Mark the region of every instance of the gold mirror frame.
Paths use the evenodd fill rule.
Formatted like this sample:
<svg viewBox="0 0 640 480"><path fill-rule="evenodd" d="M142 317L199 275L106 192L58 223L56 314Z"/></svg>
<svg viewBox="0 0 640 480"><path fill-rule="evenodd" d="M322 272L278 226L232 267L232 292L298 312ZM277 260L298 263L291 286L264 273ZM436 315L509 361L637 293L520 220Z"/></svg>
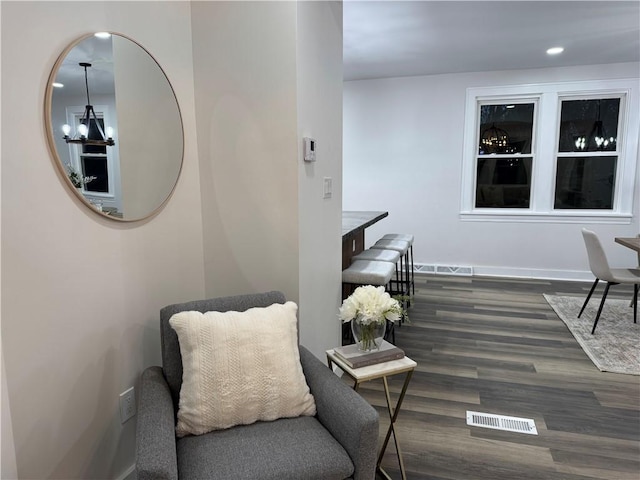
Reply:
<svg viewBox="0 0 640 480"><path fill-rule="evenodd" d="M172 196L181 173L184 156L184 128L179 104L171 83L156 59L138 42L120 33L109 32L118 52L124 52L118 59L125 59L135 72L129 72L121 65L119 79L126 79L122 83L131 88L120 89L123 98L134 101L123 102L124 107L118 112L115 107L118 95L113 94L113 112L110 116L120 128L130 124L134 127L114 135L116 146L107 149L118 148L118 153L104 156L105 167L110 176L108 193L93 193L85 190L86 184L77 189L69 176L69 165L85 174L81 166L89 155L84 154L81 144L65 143L60 125L54 125L53 112L55 82L62 66L70 55L77 56L78 51L96 41L93 33L86 34L72 42L59 56L52 69L47 82L44 104L44 119L48 147L57 170L70 190L93 212L103 217L122 222L132 222L144 220L157 214ZM85 77L82 71L82 92L73 91L75 99L84 98L82 108L86 102ZM158 181L158 188L151 184L148 177L139 172L145 167ZM105 57L81 59L85 62L95 62L99 68L107 63ZM93 98L100 98L100 94L92 92L92 80L89 76L88 88L91 93L91 104L98 103ZM161 95L152 96L149 85L157 85ZM104 208L102 199L117 206ZM107 170L117 161L117 179L114 170ZM70 117L70 106L65 107L65 119ZM151 74L153 78L141 77L141 72ZM169 115L158 115L163 108ZM114 60L112 70L114 74L117 67ZM60 116L61 108L56 108L56 114ZM126 197L129 207L123 207ZM133 119L131 109L137 114ZM103 124L108 117L102 116ZM126 146L120 151L120 144ZM135 212L127 215L127 210ZM120 185L113 187L118 180Z"/></svg>

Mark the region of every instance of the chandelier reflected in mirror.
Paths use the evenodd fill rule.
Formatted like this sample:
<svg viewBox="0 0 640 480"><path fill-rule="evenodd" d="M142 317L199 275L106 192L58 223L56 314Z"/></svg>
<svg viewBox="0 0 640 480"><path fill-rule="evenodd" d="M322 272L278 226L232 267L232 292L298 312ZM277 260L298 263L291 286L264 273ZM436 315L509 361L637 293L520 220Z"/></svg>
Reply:
<svg viewBox="0 0 640 480"><path fill-rule="evenodd" d="M65 143L71 143L87 145L108 146L116 145L113 139L113 128L109 126L103 130L101 123L98 119L90 100L88 81L87 69L92 66L90 63L80 62L79 66L84 68L85 85L87 101L84 111L76 130L76 135L70 137L71 131L71 126L65 123L62 127ZM89 138L89 132L94 126L100 138Z"/></svg>

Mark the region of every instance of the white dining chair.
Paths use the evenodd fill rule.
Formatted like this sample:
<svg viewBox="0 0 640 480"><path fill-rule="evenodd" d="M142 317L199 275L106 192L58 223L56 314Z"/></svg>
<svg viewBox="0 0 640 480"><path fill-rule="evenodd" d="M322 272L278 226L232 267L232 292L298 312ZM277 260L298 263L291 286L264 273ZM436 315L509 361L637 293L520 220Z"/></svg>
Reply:
<svg viewBox="0 0 640 480"><path fill-rule="evenodd" d="M578 319L582 314L600 280L607 282L603 294L594 322L591 333L594 334L601 313L610 287L619 284L634 284L633 304L634 312L634 323L636 323L637 317L637 306L638 292L640 284L640 268L634 268L629 269L623 268L610 268L606 255L598 237L594 232L583 228L582 232L587 251L590 269L596 278L578 315Z"/></svg>
<svg viewBox="0 0 640 480"><path fill-rule="evenodd" d="M640 250L637 254L638 262L638 267L640 270ZM632 306L633 302L633 298L630 303L630 306ZM637 237L640 238L640 234L638 234Z"/></svg>

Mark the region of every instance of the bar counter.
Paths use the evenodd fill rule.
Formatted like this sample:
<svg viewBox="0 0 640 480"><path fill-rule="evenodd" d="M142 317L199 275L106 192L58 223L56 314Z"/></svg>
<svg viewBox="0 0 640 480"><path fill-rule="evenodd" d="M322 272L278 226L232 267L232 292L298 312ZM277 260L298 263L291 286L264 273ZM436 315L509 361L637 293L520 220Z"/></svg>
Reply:
<svg viewBox="0 0 640 480"><path fill-rule="evenodd" d="M388 216L388 212L384 211L342 211L342 236L343 240L342 255L342 270L346 269L351 264L351 258L364 250L365 237L364 234L365 229Z"/></svg>

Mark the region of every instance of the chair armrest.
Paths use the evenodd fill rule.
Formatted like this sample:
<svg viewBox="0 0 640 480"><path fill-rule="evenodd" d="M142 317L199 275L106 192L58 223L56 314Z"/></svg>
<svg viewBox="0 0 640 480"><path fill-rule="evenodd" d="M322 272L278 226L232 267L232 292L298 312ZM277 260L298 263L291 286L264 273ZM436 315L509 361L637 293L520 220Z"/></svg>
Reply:
<svg viewBox="0 0 640 480"><path fill-rule="evenodd" d="M137 480L178 480L175 428L174 408L170 391L160 366L154 366L146 369L142 374L137 423L136 444L137 451L136 462Z"/></svg>
<svg viewBox="0 0 640 480"><path fill-rule="evenodd" d="M327 367L304 347L300 345L300 357L304 373L311 392L315 399L318 419L323 425L345 449L353 461L355 470L353 476L353 480L369 480L375 477L379 428L379 416L376 410L356 392L346 384Z"/></svg>

